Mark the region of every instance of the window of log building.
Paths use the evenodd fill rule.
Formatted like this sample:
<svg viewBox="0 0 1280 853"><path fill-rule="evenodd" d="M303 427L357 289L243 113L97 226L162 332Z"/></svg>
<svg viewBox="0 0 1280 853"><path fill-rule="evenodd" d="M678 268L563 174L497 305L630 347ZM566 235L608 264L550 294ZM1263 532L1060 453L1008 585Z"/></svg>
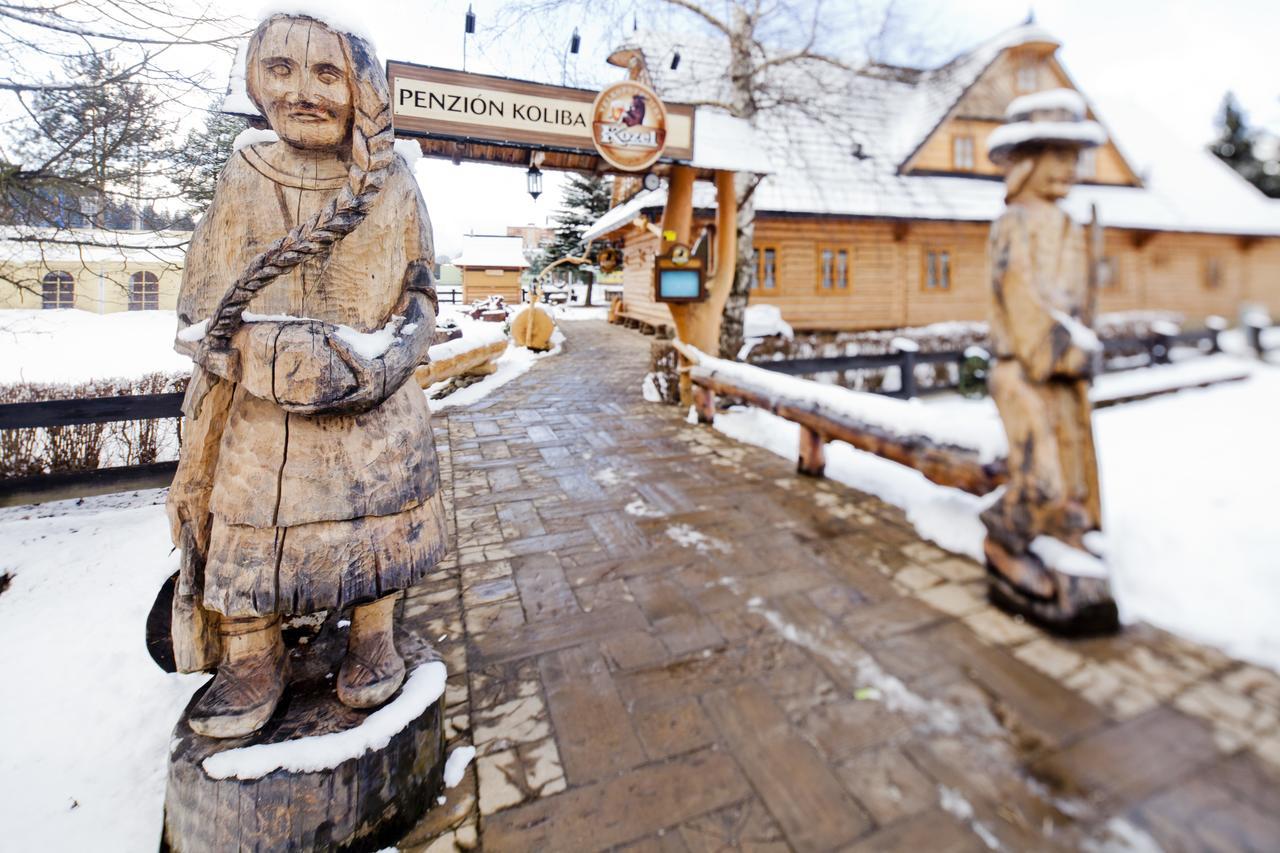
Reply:
<svg viewBox="0 0 1280 853"><path fill-rule="evenodd" d="M970 135L958 135L953 138L953 169L971 172L975 167L974 146L974 138Z"/></svg>
<svg viewBox="0 0 1280 853"><path fill-rule="evenodd" d="M1204 259L1203 268L1203 285L1206 290L1216 290L1220 289L1223 283L1223 271L1221 259L1215 256L1211 256Z"/></svg>
<svg viewBox="0 0 1280 853"><path fill-rule="evenodd" d="M1120 284L1118 259L1110 256L1105 256L1099 260L1098 279L1100 289L1110 291L1118 291Z"/></svg>
<svg viewBox="0 0 1280 853"><path fill-rule="evenodd" d="M157 310L159 306L159 298L158 277L153 272L140 272L130 275L128 311L143 310Z"/></svg>
<svg viewBox="0 0 1280 853"><path fill-rule="evenodd" d="M51 271L42 277L42 309L70 309L74 307L74 299L75 293L73 276L69 273L64 271Z"/></svg>
<svg viewBox="0 0 1280 853"><path fill-rule="evenodd" d="M1034 59L1025 59L1019 64L1016 75L1016 81L1017 91L1021 93L1036 92L1039 88L1039 62Z"/></svg>
<svg viewBox="0 0 1280 853"><path fill-rule="evenodd" d="M777 288L777 249L773 247L757 247L755 251L757 270L757 276L753 285L754 289L765 289L772 290Z"/></svg>
<svg viewBox="0 0 1280 853"><path fill-rule="evenodd" d="M948 249L930 249L925 252L924 267L922 279L923 289L930 292L950 290L952 269L951 264L952 252Z"/></svg>
<svg viewBox="0 0 1280 853"><path fill-rule="evenodd" d="M1089 148L1080 151L1077 169L1077 177L1081 180L1091 180L1097 177L1097 149Z"/></svg>
<svg viewBox="0 0 1280 853"><path fill-rule="evenodd" d="M819 251L819 284L821 292L837 292L848 289L850 272L849 263L850 254L847 248L821 247Z"/></svg>

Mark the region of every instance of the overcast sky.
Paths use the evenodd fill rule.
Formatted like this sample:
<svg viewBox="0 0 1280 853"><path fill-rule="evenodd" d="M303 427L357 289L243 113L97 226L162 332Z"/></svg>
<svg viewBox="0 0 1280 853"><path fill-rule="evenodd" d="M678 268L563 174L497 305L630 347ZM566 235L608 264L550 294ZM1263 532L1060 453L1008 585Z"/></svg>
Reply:
<svg viewBox="0 0 1280 853"><path fill-rule="evenodd" d="M1037 22L1064 42L1059 56L1078 85L1107 119L1107 111L1135 103L1181 137L1170 144L1201 145L1213 137L1213 119L1225 91L1234 90L1254 122L1280 131L1280 67L1275 42L1280 30L1280 3L1275 0L1042 0L1033 5ZM619 70L604 63L607 22L584 13L527 22L517 30L498 31L503 4L492 0L403 1L387 0L345 0L340 7L345 18L360 14L382 58L449 67L462 65L463 17L469 4L477 11L478 34L468 42L467 70L558 82L571 28L577 24L583 35L583 52L566 67L569 82L589 87L619 76ZM544 194L535 204L526 193L522 169L423 160L418 169L442 255L456 253L463 233L503 233L506 225L544 224L559 204L560 176L547 173ZM895 0L898 13L923 32L923 22L932 22L926 49L906 44L907 52L941 61L1023 20L1028 12L1027 0ZM215 0L215 4L250 17L264 10L260 0ZM667 13L662 20L639 20L641 28L681 26L684 16Z"/></svg>

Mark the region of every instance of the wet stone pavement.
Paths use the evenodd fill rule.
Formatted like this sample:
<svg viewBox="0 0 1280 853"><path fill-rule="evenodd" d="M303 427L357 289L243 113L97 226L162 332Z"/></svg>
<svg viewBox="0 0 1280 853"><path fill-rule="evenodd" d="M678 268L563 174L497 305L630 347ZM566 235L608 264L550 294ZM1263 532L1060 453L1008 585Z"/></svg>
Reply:
<svg viewBox="0 0 1280 853"><path fill-rule="evenodd" d="M650 338L598 321L565 322L565 349L469 409L450 410L435 421L458 547L439 576L419 587L405 603L405 617L431 629L451 673L446 699L450 748L473 743L479 753L463 780L399 845L402 850L984 850L1128 849L1280 850L1280 677L1143 625L1108 640L1058 641L986 604L981 567L920 540L898 509L834 482L798 476L788 461L684 421L676 409L643 401L638 387L649 362Z"/></svg>

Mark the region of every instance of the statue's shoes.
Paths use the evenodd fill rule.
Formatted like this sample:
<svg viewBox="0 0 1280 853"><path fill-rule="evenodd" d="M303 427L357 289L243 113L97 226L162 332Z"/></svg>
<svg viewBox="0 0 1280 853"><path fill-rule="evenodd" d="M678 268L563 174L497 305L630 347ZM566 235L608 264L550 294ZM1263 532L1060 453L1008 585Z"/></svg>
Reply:
<svg viewBox="0 0 1280 853"><path fill-rule="evenodd" d="M391 638L387 636L376 642L366 642L358 648L349 648L339 672L336 686L338 698L346 706L358 709L374 708L384 703L399 689L405 678L406 669L403 659L398 653Z"/></svg>
<svg viewBox="0 0 1280 853"><path fill-rule="evenodd" d="M242 737L258 730L268 721L278 705L284 691L286 662L284 649L277 632L274 642L248 656L221 662L214 679L188 716L188 722L193 731L205 737L222 738Z"/></svg>

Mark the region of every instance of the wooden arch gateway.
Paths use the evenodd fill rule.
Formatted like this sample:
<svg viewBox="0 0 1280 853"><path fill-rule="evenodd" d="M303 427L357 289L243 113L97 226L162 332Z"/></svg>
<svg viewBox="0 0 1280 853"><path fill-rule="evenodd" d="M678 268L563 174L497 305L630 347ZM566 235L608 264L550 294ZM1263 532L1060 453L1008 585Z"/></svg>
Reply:
<svg viewBox="0 0 1280 853"><path fill-rule="evenodd" d="M636 178L642 174L667 179L667 197L661 229L662 253L683 264L693 237L693 186L697 179L714 181L717 200L713 259L725 259L704 272L702 291L669 304L679 339L708 353L717 350L721 315L733 281L737 234L737 208L734 190L735 171L769 172L767 161L748 123L686 104L666 104L640 79L642 66L621 53L609 61L627 69L626 79L607 86L601 92L472 73L392 60L387 62L395 134L417 142L424 155L460 162L490 163ZM687 404L692 399L686 371L682 371L681 398Z"/></svg>

